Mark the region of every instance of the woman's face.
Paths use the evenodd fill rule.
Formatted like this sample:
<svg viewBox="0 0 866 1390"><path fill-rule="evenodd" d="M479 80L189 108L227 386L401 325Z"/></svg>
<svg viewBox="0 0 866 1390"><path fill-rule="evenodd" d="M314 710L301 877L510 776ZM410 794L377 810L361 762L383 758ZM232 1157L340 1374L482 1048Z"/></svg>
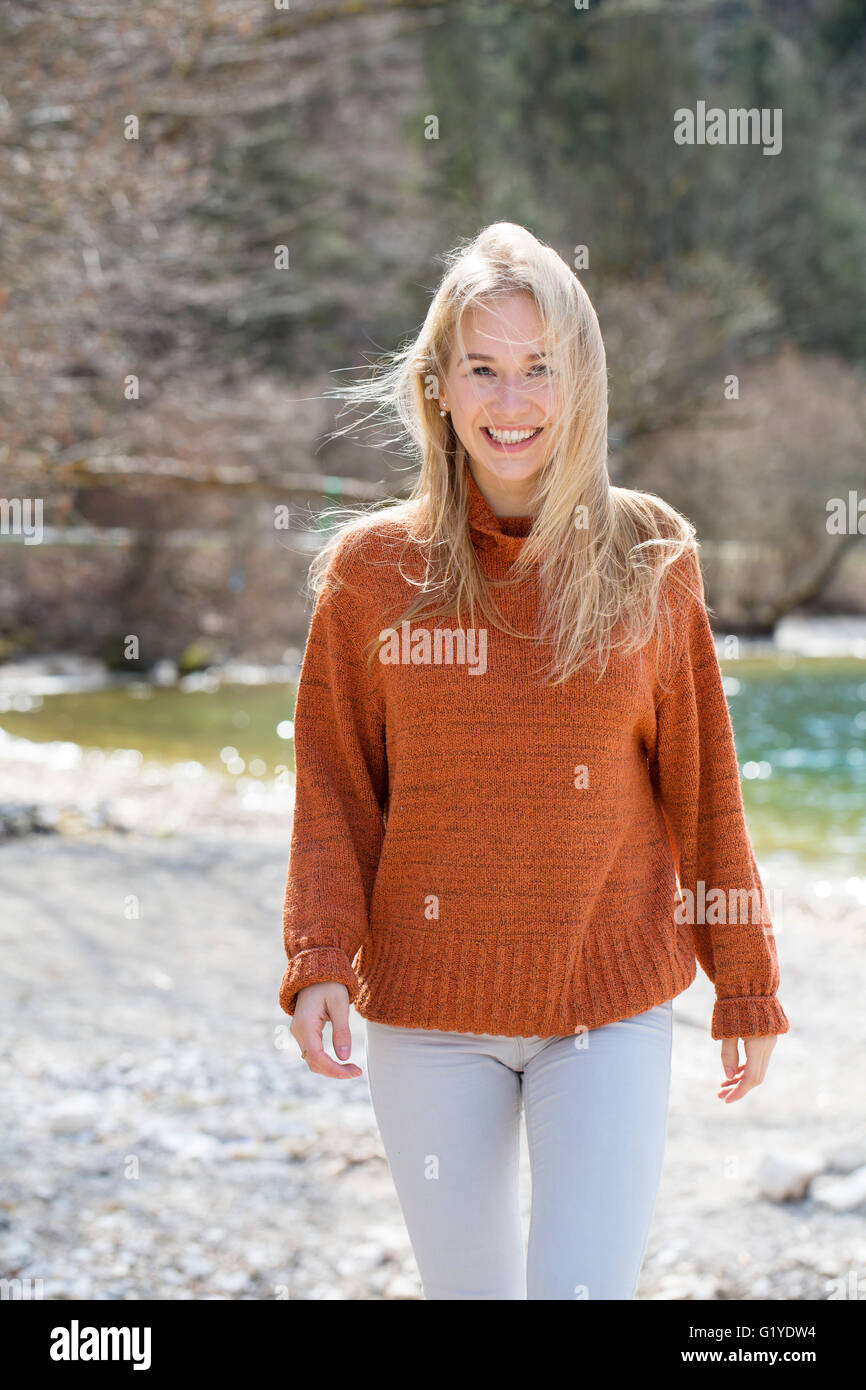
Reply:
<svg viewBox="0 0 866 1390"><path fill-rule="evenodd" d="M471 461L503 482L524 483L539 471L545 459L547 427L553 422L555 406L551 364L545 359L541 320L533 297L526 293L515 293L490 306L473 307L463 318L463 345L454 348L441 396L441 404L450 410L453 426Z"/></svg>

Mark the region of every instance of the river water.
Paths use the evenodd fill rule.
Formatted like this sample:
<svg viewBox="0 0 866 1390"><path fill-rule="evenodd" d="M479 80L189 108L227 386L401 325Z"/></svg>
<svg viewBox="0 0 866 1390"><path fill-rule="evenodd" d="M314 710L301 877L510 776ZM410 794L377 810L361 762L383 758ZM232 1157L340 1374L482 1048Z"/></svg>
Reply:
<svg viewBox="0 0 866 1390"><path fill-rule="evenodd" d="M720 643L719 654L735 735L748 823L757 859L784 869L795 863L834 877L862 878L866 892L866 634L862 620L844 619L813 624L788 623L788 638L794 645L743 643L733 658L730 643ZM97 664L71 658L0 667L0 761L21 760L37 775L88 752L160 767L179 766L260 790L263 804L273 783L291 784L293 773L292 720L298 652L280 669L230 668L176 680L176 672L164 666L149 679L127 678L105 686L106 674ZM801 648L809 647L848 654L805 655ZM3 799L10 800L9 780L4 781Z"/></svg>

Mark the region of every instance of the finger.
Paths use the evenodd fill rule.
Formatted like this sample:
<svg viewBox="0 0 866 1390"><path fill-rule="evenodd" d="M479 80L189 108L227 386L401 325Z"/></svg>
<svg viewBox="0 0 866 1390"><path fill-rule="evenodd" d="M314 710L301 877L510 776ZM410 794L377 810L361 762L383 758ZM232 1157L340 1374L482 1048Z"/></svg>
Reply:
<svg viewBox="0 0 866 1390"><path fill-rule="evenodd" d="M348 1009L335 1012L331 1019L333 1049L342 1060L348 1059L351 1053L352 1037L348 1019Z"/></svg>
<svg viewBox="0 0 866 1390"><path fill-rule="evenodd" d="M723 1077L719 1084L720 1086L729 1088L740 1080L744 1073L746 1064L744 1063L733 1072Z"/></svg>
<svg viewBox="0 0 866 1390"><path fill-rule="evenodd" d="M741 1066L739 1058L739 1038L723 1038L721 1048L721 1060L726 1076L732 1076Z"/></svg>
<svg viewBox="0 0 866 1390"><path fill-rule="evenodd" d="M342 1064L335 1061L325 1050L322 1044L321 1036L307 1039L302 1045L302 1057L309 1069L318 1074L343 1079L353 1078L362 1074L361 1069L352 1063Z"/></svg>
<svg viewBox="0 0 866 1390"><path fill-rule="evenodd" d="M729 1104L743 1098L752 1089L751 1086L745 1086L739 1085L729 1094L719 1093L725 1104Z"/></svg>
<svg viewBox="0 0 866 1390"><path fill-rule="evenodd" d="M728 1094L743 1080L743 1073L741 1071L733 1077L722 1080L719 1084L720 1090L719 1094Z"/></svg>
<svg viewBox="0 0 866 1390"><path fill-rule="evenodd" d="M760 1079L757 1068L753 1065L747 1064L741 1076L724 1085L719 1093L727 1103L733 1100L739 1099L760 1083Z"/></svg>
<svg viewBox="0 0 866 1390"><path fill-rule="evenodd" d="M310 1070L319 1074L344 1079L353 1078L362 1074L360 1068L353 1064L342 1065L334 1061L325 1050L323 1040L324 1018L318 1018L300 1023L296 1037L303 1060Z"/></svg>
<svg viewBox="0 0 866 1390"><path fill-rule="evenodd" d="M775 1043L775 1036L771 1037L757 1037L744 1040L748 1061L754 1065L758 1084L764 1079L769 1063L772 1050Z"/></svg>

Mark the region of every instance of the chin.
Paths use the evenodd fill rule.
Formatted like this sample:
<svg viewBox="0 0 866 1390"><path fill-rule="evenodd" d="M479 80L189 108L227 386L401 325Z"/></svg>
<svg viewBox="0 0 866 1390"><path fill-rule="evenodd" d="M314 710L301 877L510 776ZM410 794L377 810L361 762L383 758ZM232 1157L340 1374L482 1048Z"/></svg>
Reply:
<svg viewBox="0 0 866 1390"><path fill-rule="evenodd" d="M486 451L482 455L480 451L472 455L473 462L498 478L508 481L526 481L537 475L543 465L543 459L529 456L525 458L501 456L490 457Z"/></svg>

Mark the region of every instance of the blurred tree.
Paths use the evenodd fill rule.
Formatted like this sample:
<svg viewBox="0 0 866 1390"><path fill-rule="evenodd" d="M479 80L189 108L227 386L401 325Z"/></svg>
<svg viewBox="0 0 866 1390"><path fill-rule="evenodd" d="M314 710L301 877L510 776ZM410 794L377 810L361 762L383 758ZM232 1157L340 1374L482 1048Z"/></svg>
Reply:
<svg viewBox="0 0 866 1390"><path fill-rule="evenodd" d="M0 462L4 495L40 495L51 525L187 532L201 539L171 546L171 585L137 581L114 598L112 624L139 589L153 608L153 629L173 651L195 639L195 606L220 607L233 548L243 546L245 581L223 641L297 640L306 622L299 596L305 553L293 539L277 553L258 513L264 503L310 501L329 475L404 491L406 460L385 448L322 439L334 418L322 391L335 368L362 366L417 327L439 274L438 258L456 239L499 217L524 222L571 262L578 245L590 251L583 278L599 310L611 371L612 471L625 486L653 486L700 522L708 541L751 535L788 545L792 518L772 497L799 497L806 548L825 544L821 495L864 484L863 446L849 437L866 354L866 101L866 22L862 0L597 0L584 12L547 0L486 3L419 0L306 0L287 11L252 10L241 0L161 0L141 10L76 0L63 7L9 0L0 12ZM107 600L121 557L56 545L43 580L23 555L13 563L32 593L4 586L0 627L39 629L47 641L96 642L97 631L63 606ZM676 146L671 135L676 108L707 104L783 109L783 153L768 158L757 147ZM774 607L802 589L796 543L772 593L731 590L731 605ZM718 405L722 381L736 372L749 422ZM739 506L744 470L763 502L747 516ZM785 432L771 409L781 381L798 381L784 389ZM424 138L429 114L439 117L439 139ZM253 597L274 609L252 620ZM284 564L283 585L265 580Z"/></svg>

